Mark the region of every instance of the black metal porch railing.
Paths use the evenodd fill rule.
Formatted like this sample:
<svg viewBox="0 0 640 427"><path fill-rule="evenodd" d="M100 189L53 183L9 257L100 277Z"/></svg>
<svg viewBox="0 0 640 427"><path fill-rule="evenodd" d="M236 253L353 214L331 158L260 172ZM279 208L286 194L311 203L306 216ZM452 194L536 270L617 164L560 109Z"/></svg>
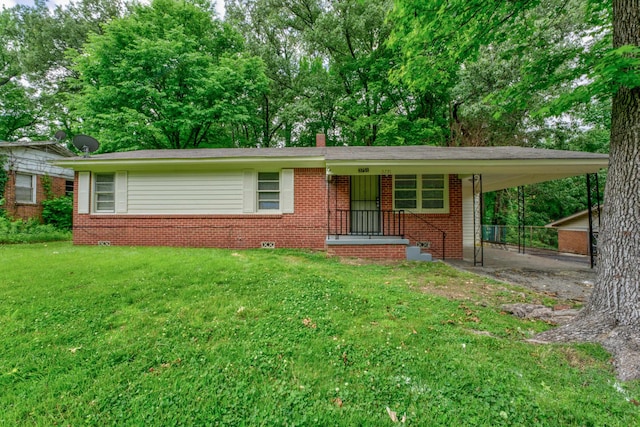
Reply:
<svg viewBox="0 0 640 427"><path fill-rule="evenodd" d="M431 223L419 215L411 211L407 211L407 215L413 216L411 217L416 219L425 226L430 228L436 232L440 234L441 240L441 260L445 260L446 253L445 249L446 245L446 239L447 233L443 230L435 225Z"/></svg>
<svg viewBox="0 0 640 427"><path fill-rule="evenodd" d="M329 234L337 236L348 235L371 236L397 236L404 237L405 229L405 219L403 210L337 210L330 213Z"/></svg>

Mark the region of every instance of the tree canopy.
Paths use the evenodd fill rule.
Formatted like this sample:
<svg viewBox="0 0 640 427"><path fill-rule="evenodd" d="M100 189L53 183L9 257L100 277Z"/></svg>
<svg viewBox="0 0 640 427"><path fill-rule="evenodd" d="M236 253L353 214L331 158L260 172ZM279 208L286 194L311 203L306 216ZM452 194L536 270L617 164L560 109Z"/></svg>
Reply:
<svg viewBox="0 0 640 427"><path fill-rule="evenodd" d="M112 21L104 26L103 34L90 36L83 55L76 57L76 69L79 75L80 92L74 97L72 107L82 122L78 129L99 137L110 151L149 148L193 148L201 146L223 146L229 144L228 130L244 122L252 122L255 99L262 95L267 88L261 59L243 54L241 36L227 25L213 18L208 3L177 2L172 0L155 0L149 5L135 5L129 15Z"/></svg>

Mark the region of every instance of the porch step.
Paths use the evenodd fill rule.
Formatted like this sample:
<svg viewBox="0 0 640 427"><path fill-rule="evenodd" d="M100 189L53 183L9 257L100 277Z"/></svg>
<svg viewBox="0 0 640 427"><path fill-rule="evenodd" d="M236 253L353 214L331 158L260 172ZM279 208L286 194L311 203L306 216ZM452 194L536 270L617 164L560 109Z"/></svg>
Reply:
<svg viewBox="0 0 640 427"><path fill-rule="evenodd" d="M416 246L406 246L406 259L412 261L432 261L432 255L428 253L422 253L420 247Z"/></svg>

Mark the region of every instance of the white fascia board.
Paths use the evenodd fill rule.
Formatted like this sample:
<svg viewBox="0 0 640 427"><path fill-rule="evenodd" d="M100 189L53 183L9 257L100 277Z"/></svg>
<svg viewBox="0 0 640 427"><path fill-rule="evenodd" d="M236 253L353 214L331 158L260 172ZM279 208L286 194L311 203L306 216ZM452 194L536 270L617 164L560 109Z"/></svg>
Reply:
<svg viewBox="0 0 640 427"><path fill-rule="evenodd" d="M585 173L594 173L608 166L608 159L558 159L504 160L436 160L414 161L327 161L327 167L332 175L385 175L402 174L435 173L466 175L487 173L496 174L518 174L557 173L561 171L573 176Z"/></svg>
<svg viewBox="0 0 640 427"><path fill-rule="evenodd" d="M169 170L173 171L182 170L235 170L251 168L259 169L294 168L325 168L324 157L308 157L264 158L257 157L253 158L229 158L207 159L102 159L63 160L57 161L54 164L80 171L91 171L96 172L120 170L133 171L140 171Z"/></svg>
<svg viewBox="0 0 640 427"><path fill-rule="evenodd" d="M550 181L583 175L586 173L584 171L579 173L556 173L516 174L510 175L482 174L482 189L484 193L510 188ZM471 175L458 176L464 182L469 182L473 179Z"/></svg>

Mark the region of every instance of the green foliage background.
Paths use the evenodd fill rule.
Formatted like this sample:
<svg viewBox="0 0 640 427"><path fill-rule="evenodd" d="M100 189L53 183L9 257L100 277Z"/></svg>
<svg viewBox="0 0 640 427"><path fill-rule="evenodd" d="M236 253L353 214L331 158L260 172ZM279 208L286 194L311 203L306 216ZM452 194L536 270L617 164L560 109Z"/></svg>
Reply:
<svg viewBox="0 0 640 427"><path fill-rule="evenodd" d="M70 137L79 133L92 134L102 142L102 152L152 148L312 146L317 132L327 134L328 145L439 145L472 146L513 145L543 148L607 152L609 139L611 90L617 84L634 84L634 75L623 71L637 66L634 49L611 50L611 4L584 0L524 0L497 3L489 7L482 1L338 0L329 3L318 0L228 0L224 20L216 16L211 2L204 0L156 0L147 5L101 0L84 0L51 10L41 1L32 6L18 5L0 12L0 139L50 139L55 130L64 128ZM531 224L540 225L586 207L584 183L574 180L556 184L546 184L527 190ZM568 204L545 196L570 185L577 189ZM512 212L501 211L487 219L505 222ZM507 199L508 193L487 199Z"/></svg>

